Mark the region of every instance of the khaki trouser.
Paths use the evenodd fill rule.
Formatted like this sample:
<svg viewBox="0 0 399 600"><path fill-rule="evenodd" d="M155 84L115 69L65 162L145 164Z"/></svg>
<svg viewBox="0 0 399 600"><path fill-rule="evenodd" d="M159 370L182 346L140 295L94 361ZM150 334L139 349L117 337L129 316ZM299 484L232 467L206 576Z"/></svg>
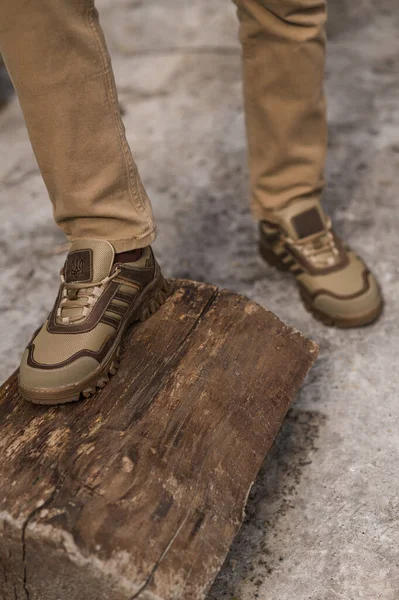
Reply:
<svg viewBox="0 0 399 600"><path fill-rule="evenodd" d="M19 97L34 151L54 208L55 220L71 240L85 237L107 239L120 251L146 246L154 240L155 233L151 206L126 140L124 127L120 115L111 63L93 0L0 0L0 48ZM324 0L236 0L240 24L240 38L243 45L244 86L253 212L261 220L267 210L309 196L320 196L324 185L323 176L326 147L326 123L323 91L326 5Z"/></svg>

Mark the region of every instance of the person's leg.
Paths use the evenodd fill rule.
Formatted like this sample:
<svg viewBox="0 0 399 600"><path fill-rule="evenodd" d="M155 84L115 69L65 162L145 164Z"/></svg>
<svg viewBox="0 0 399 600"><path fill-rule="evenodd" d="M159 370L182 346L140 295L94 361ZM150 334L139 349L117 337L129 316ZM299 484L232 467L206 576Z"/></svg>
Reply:
<svg viewBox="0 0 399 600"><path fill-rule="evenodd" d="M19 375L21 395L33 402L51 404L78 400L81 395L88 396L104 386L117 367L122 338L132 321L146 319L165 300L168 289L149 245L155 237L151 207L127 144L119 110L111 64L93 0L3 0L0 6L0 48L19 97L34 150L54 207L55 218L72 242L61 276L61 287L53 309L45 323L34 336L22 358Z"/></svg>
<svg viewBox="0 0 399 600"><path fill-rule="evenodd" d="M252 207L255 215L260 221L265 215L265 209L281 207L294 200L310 196L320 198L324 183L323 173L325 164L327 140L326 113L323 86L324 81L326 0L237 0L240 23L240 37L243 49L244 95L248 141Z"/></svg>
<svg viewBox="0 0 399 600"><path fill-rule="evenodd" d="M326 112L324 90L326 0L234 0L237 5L240 24L240 37L243 48L244 96L248 141L252 209L255 216L260 222L260 247L262 255L268 262L295 275L305 306L318 318L327 324L348 327L366 324L373 321L380 315L383 304L377 283L363 262L341 242L331 229L331 224L321 205L327 144Z"/></svg>
<svg viewBox="0 0 399 600"><path fill-rule="evenodd" d="M20 100L34 152L54 207L55 220L70 239L93 238L111 241L117 252L148 246L155 237L151 207L126 140L124 128L120 115L111 63L93 0L3 0L0 4L0 49Z"/></svg>

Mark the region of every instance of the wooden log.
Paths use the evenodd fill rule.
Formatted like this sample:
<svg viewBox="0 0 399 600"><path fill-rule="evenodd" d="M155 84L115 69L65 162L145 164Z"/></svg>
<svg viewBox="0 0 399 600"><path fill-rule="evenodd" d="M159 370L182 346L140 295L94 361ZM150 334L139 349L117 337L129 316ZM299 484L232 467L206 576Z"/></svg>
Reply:
<svg viewBox="0 0 399 600"><path fill-rule="evenodd" d="M47 408L28 404L19 397L16 373L0 389L0 600L202 600L217 573L241 523L248 492L294 396L317 354L317 345L283 324L278 318L247 299L209 285L179 281L172 296L155 316L130 331L120 371L97 397L72 405Z"/></svg>

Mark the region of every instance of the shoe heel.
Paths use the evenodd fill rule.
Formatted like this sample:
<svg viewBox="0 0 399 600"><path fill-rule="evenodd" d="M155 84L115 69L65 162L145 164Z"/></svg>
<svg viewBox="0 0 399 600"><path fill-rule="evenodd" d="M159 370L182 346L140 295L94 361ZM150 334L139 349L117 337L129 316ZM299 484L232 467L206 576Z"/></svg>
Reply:
<svg viewBox="0 0 399 600"><path fill-rule="evenodd" d="M152 297L146 306L141 312L138 318L142 323L149 318L152 314L156 313L159 309L166 301L170 295L172 290L172 287L169 281L165 279L161 275L160 279L160 283L157 291L153 292Z"/></svg>
<svg viewBox="0 0 399 600"><path fill-rule="evenodd" d="M285 272L289 270L289 266L287 266L271 248L260 241L259 246L259 251L263 259L271 266L276 268L281 271L285 271Z"/></svg>

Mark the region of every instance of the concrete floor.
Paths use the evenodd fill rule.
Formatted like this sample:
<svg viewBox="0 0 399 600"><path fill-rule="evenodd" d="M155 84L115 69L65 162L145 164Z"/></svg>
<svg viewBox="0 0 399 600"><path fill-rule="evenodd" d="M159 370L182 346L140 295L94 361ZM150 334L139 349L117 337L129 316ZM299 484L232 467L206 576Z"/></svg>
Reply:
<svg viewBox="0 0 399 600"><path fill-rule="evenodd" d="M159 228L156 250L167 275L206 280L248 295L321 344L321 354L284 425L251 493L246 521L207 600L378 600L399 600L399 411L396 354L399 350L398 304L399 300L399 216L397 205L399 186L399 13L394 0L331 0L330 40L327 82L331 131L326 205L339 231L379 274L387 300L385 317L376 325L365 330L337 331L314 322L298 301L294 281L264 265L256 255L256 231L247 206L245 142L241 96L240 58L233 4L211 0L100 0L99 6L113 59L128 136L154 206ZM66 241L53 224L50 206L31 150L18 104L14 99L0 114L0 261L1 306L0 370L3 380L11 373L29 336L51 307L58 284L57 272L64 258L60 246Z"/></svg>

